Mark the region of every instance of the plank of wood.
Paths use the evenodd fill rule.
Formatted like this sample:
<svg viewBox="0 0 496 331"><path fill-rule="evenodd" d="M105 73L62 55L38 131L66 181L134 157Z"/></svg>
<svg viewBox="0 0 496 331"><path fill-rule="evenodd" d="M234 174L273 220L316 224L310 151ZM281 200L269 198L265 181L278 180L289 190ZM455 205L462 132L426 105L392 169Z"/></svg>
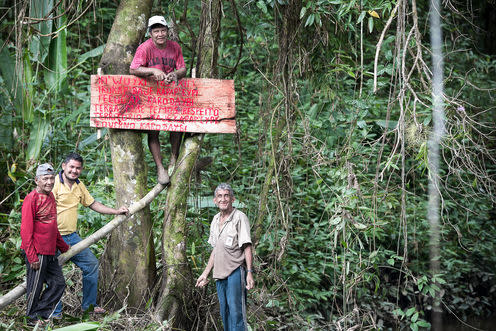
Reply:
<svg viewBox="0 0 496 331"><path fill-rule="evenodd" d="M184 132L207 133L236 133L236 125L235 120L227 119L216 122L214 121L175 121L156 119L142 119L138 120L134 119L118 118L90 118L90 126L103 128L101 127L120 129L149 130L171 131Z"/></svg>
<svg viewBox="0 0 496 331"><path fill-rule="evenodd" d="M168 84L130 75L91 75L91 94L90 125L97 127L110 127L126 129L155 130L214 133L236 133L234 80L228 80L189 78L180 80L178 84L174 83Z"/></svg>

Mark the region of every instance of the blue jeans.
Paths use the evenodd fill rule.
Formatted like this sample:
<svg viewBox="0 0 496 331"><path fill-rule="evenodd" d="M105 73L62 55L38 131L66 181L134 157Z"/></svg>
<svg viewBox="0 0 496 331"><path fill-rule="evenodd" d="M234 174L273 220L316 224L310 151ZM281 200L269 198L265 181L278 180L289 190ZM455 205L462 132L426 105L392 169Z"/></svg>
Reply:
<svg viewBox="0 0 496 331"><path fill-rule="evenodd" d="M86 310L90 308L90 304L96 307L96 303L98 284L99 261L94 255L88 247L82 251L69 259L82 270L83 276L82 275L83 291L82 310ZM76 232L66 235L61 236L67 244L72 246L81 241L82 240ZM60 301L53 314L56 316L61 314L62 308L62 304Z"/></svg>
<svg viewBox="0 0 496 331"><path fill-rule="evenodd" d="M240 266L229 275L228 278L216 281L217 292L220 306L220 312L225 331L246 331L246 318L246 272L244 267Z"/></svg>

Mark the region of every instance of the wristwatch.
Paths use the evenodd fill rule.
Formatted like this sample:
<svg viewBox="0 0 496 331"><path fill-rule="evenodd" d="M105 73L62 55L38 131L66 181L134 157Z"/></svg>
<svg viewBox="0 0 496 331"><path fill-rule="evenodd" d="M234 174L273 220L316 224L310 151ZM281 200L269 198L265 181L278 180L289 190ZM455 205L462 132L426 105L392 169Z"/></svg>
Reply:
<svg viewBox="0 0 496 331"><path fill-rule="evenodd" d="M245 271L252 273L255 271L252 269L248 269Z"/></svg>

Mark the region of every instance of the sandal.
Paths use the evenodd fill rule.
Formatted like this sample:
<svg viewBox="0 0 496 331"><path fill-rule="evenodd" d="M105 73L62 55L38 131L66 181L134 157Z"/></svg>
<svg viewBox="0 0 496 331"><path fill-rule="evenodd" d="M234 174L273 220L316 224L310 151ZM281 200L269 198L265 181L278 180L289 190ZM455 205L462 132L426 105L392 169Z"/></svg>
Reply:
<svg viewBox="0 0 496 331"><path fill-rule="evenodd" d="M105 314L106 312L106 310L104 308L100 307L95 307L93 311L94 314Z"/></svg>
<svg viewBox="0 0 496 331"><path fill-rule="evenodd" d="M107 312L104 308L97 306L97 307L86 309L88 310L82 310L82 312L83 314L87 312L89 313L98 314L105 314Z"/></svg>
<svg viewBox="0 0 496 331"><path fill-rule="evenodd" d="M37 325L41 327L46 325L50 322L49 320L39 319L28 319L27 321L27 325L29 326L33 326L33 327Z"/></svg>

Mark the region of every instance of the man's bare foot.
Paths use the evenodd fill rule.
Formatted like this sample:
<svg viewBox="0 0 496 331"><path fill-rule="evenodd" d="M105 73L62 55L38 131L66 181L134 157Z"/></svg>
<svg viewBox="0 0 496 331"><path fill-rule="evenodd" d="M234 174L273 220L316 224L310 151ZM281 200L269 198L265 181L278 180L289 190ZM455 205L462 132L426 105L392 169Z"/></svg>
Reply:
<svg viewBox="0 0 496 331"><path fill-rule="evenodd" d="M159 183L163 185L165 185L169 183L170 181L169 176L167 172L162 165L161 167L157 167L157 178Z"/></svg>

